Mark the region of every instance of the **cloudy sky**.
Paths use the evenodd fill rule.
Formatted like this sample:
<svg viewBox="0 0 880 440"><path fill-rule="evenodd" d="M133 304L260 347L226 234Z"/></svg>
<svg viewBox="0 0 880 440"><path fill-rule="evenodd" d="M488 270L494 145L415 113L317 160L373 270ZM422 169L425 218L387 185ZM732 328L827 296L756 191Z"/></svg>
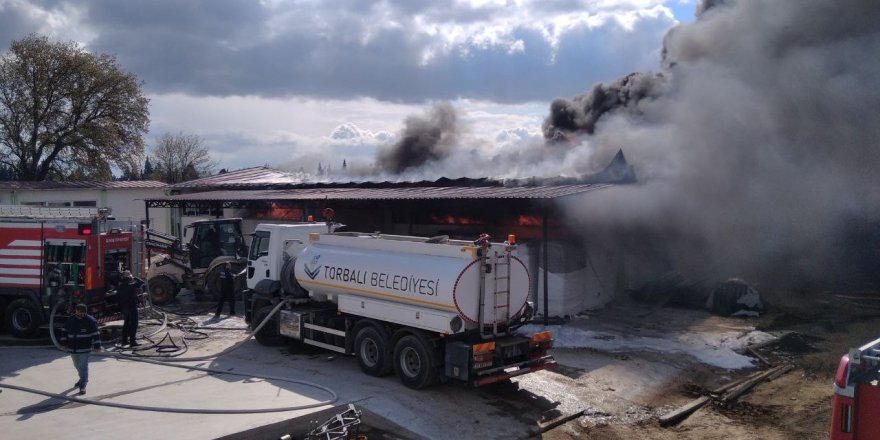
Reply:
<svg viewBox="0 0 880 440"><path fill-rule="evenodd" d="M185 132L202 136L219 166L232 169L265 164L313 172L318 164L339 168L345 159L350 166L370 166L378 149L399 139L408 116L426 114L434 104L448 102L459 112L460 126L466 127L456 141L469 147L489 150L540 141L542 123L554 98L576 96L598 81L608 81L633 71L656 71L659 67L663 35L677 23L693 21L697 0L477 0L443 1L409 0L364 1L256 0L132 0L0 0L0 44L4 46L33 32L56 39L77 41L89 50L115 55L123 69L137 74L150 100L151 124L147 146L165 132Z"/></svg>

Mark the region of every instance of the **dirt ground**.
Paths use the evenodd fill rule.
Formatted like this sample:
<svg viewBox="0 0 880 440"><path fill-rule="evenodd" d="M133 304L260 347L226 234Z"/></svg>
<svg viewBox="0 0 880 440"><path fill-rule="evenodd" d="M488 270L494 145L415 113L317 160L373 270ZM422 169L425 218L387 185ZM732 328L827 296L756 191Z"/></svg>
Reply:
<svg viewBox="0 0 880 440"><path fill-rule="evenodd" d="M827 439L829 435L833 377L840 358L851 347L856 347L880 337L880 297L876 293L864 295L836 295L830 292L795 299L786 303L777 303L765 316L743 320L715 317L708 319L712 325L736 325L738 321L745 321L757 329L777 334L782 331L797 332L759 350L774 366L789 362L796 368L773 381L760 384L731 404L725 405L712 401L675 426L661 427L658 420L660 416L691 401L728 382L752 373L755 369L727 372L700 365L685 366L677 377L652 392L640 396L633 404L642 415L630 418L607 411L608 417L581 417L544 433L541 438L548 440L589 439L629 439L634 438L667 439ZM567 357L559 356L564 364ZM664 313L676 313L666 309Z"/></svg>

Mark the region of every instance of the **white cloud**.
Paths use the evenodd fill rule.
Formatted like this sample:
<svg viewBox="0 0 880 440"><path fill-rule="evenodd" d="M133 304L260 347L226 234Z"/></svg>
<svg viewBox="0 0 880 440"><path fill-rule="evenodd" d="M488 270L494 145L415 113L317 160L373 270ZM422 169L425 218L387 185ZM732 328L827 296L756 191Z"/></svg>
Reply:
<svg viewBox="0 0 880 440"><path fill-rule="evenodd" d="M151 127L147 146L163 133L181 131L203 136L222 167L233 168L308 157L314 160L343 155L356 161L371 162L377 147L392 143L407 116L421 113L431 102L450 101L463 112L467 133L462 139L463 150L476 148L487 155L509 145L532 142L554 97L579 95L593 83L657 65L662 34L675 23L667 4L684 0L657 0L544 2L539 0L432 2L366 2L347 0L337 2L237 1L143 2L59 1L40 3L17 0L0 0L0 36L12 40L33 31L61 39L73 39L96 51L116 55L121 67L143 79L151 102Z"/></svg>

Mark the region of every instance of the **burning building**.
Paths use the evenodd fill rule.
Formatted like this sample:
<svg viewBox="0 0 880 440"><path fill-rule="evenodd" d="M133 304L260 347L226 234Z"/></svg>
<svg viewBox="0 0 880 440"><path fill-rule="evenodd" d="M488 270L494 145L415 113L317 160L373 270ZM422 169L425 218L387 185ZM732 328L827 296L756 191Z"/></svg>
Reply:
<svg viewBox="0 0 880 440"><path fill-rule="evenodd" d="M621 151L602 172L575 180L555 181L549 184L533 179L510 181L483 179L465 179L399 183L385 182L318 184L293 183L276 171L264 168L246 169L174 186L175 190L184 193L146 200L147 210L165 208L176 217L185 212L228 217L243 217L244 233L249 233L260 222L293 222L322 219L323 209L334 208L337 220L347 225L348 230L422 236L446 236L457 239L474 239L485 233L491 234L494 241L503 241L514 235L520 247L519 255L530 268L532 297L543 316L560 316L602 307L621 289L625 263L613 247L585 246L579 225L568 223L560 210L562 200L582 197L589 201L592 194L636 180Z"/></svg>

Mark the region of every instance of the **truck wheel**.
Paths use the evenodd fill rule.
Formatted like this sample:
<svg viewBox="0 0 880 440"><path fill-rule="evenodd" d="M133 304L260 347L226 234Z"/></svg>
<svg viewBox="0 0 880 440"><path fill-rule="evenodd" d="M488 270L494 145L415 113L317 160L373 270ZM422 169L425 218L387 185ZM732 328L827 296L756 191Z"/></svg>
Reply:
<svg viewBox="0 0 880 440"><path fill-rule="evenodd" d="M176 296L180 288L170 278L163 276L159 276L149 280L148 284L152 303L158 305L163 305L171 302Z"/></svg>
<svg viewBox="0 0 880 440"><path fill-rule="evenodd" d="M361 370L366 374L373 376L380 377L389 374L393 367L391 360L392 355L387 335L372 325L368 325L363 327L357 332L354 345L357 359Z"/></svg>
<svg viewBox="0 0 880 440"><path fill-rule="evenodd" d="M419 335L415 334L410 334L400 338L395 345L394 352L394 371L403 384L410 388L421 389L433 385L437 379L437 358L430 346L429 342Z"/></svg>
<svg viewBox="0 0 880 440"><path fill-rule="evenodd" d="M278 333L277 313L261 328L255 334L255 338L261 345L268 346L280 346L285 345L286 341L284 337ZM254 315L251 325L255 328L261 324L267 317L274 307L273 305L266 305L259 309Z"/></svg>
<svg viewBox="0 0 880 440"><path fill-rule="evenodd" d="M6 315L5 319L8 331L15 337L24 338L31 338L38 335L43 319L41 310L38 306L28 299L24 298L20 298L11 302L6 310Z"/></svg>

